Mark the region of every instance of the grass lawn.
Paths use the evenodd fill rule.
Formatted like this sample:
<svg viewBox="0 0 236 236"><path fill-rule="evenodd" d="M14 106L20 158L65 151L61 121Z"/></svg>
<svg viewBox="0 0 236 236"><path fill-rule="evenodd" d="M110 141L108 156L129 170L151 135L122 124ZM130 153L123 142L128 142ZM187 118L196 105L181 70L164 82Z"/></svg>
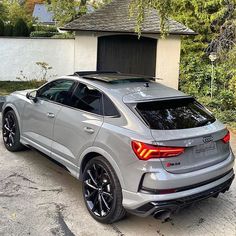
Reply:
<svg viewBox="0 0 236 236"><path fill-rule="evenodd" d="M0 96L8 95L9 94L15 91L22 90L38 88L39 87L47 81L44 81L11 81L0 81Z"/></svg>

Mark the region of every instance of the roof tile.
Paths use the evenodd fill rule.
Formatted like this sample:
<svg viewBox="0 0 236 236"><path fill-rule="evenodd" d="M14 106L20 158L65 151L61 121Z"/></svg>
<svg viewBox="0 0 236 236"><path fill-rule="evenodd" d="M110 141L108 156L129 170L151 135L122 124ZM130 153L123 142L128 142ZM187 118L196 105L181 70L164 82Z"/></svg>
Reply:
<svg viewBox="0 0 236 236"><path fill-rule="evenodd" d="M80 31L85 31L108 32L113 32L134 33L136 25L136 16L130 17L129 10L129 6L130 0L114 0L109 4L105 5L103 8L99 9L92 13L84 15L73 21L67 24L62 28L63 30ZM157 11L155 9L151 9L146 11L146 15L145 20L142 26L142 33L151 33L158 34L161 32L160 25L160 18ZM187 27L180 23L170 19L168 20L169 34L177 34L188 35L195 34L195 32Z"/></svg>

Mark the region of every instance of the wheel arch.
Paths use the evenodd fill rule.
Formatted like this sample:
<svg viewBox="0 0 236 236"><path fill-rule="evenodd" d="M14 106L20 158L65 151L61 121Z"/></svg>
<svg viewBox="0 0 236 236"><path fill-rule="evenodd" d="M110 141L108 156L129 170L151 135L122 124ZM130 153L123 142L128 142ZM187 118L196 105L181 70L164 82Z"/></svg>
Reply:
<svg viewBox="0 0 236 236"><path fill-rule="evenodd" d="M2 120L3 118L6 113L7 112L11 110L13 110L17 118L20 130L21 132L21 122L19 113L16 108L13 104L5 104L7 105L3 108L2 113Z"/></svg>
<svg viewBox="0 0 236 236"><path fill-rule="evenodd" d="M111 165L115 172L119 180L122 189L125 189L125 184L119 167L115 161L110 154L100 148L92 147L88 149L80 155L78 166L80 167L79 176L80 181L82 178L83 172L86 165L90 160L97 156L101 156L105 158Z"/></svg>

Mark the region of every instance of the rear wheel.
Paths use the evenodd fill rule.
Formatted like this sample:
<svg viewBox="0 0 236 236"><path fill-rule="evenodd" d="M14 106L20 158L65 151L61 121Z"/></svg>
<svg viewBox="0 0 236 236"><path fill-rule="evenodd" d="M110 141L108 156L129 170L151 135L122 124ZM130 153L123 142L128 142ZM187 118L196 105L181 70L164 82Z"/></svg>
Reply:
<svg viewBox="0 0 236 236"><path fill-rule="evenodd" d="M101 156L98 156L89 161L86 166L83 175L83 194L86 205L89 212L93 218L102 223L110 224L119 220L123 218L126 213L123 207L122 202L122 190L118 179L113 169L108 161Z"/></svg>
<svg viewBox="0 0 236 236"><path fill-rule="evenodd" d="M7 149L8 150L12 152L20 151L24 149L24 147L20 142L20 131L18 122L14 111L13 110L9 110L11 111L6 112L3 117L2 132L4 144Z"/></svg>

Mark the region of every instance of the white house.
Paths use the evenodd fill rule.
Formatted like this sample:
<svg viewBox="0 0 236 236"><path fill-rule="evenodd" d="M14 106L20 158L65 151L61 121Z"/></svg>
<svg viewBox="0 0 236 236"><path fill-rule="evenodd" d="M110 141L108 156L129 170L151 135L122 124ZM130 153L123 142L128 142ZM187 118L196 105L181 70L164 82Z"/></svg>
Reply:
<svg viewBox="0 0 236 236"><path fill-rule="evenodd" d="M76 32L75 47L75 68L78 70L88 70L117 71L126 73L150 75L162 79L159 81L171 87L178 88L179 68L181 41L181 35L191 35L196 34L192 30L173 20L169 20L169 36L165 39L160 38L160 19L156 10L150 10L147 14L142 29L142 36L139 40L135 33L136 21L134 16L130 18L129 9L130 0L113 0L111 3L92 13L83 16L69 23L61 29Z"/></svg>
<svg viewBox="0 0 236 236"><path fill-rule="evenodd" d="M44 25L55 25L54 17L53 13L48 10L46 4L40 3L36 3L34 7L33 16L36 20L36 22Z"/></svg>

